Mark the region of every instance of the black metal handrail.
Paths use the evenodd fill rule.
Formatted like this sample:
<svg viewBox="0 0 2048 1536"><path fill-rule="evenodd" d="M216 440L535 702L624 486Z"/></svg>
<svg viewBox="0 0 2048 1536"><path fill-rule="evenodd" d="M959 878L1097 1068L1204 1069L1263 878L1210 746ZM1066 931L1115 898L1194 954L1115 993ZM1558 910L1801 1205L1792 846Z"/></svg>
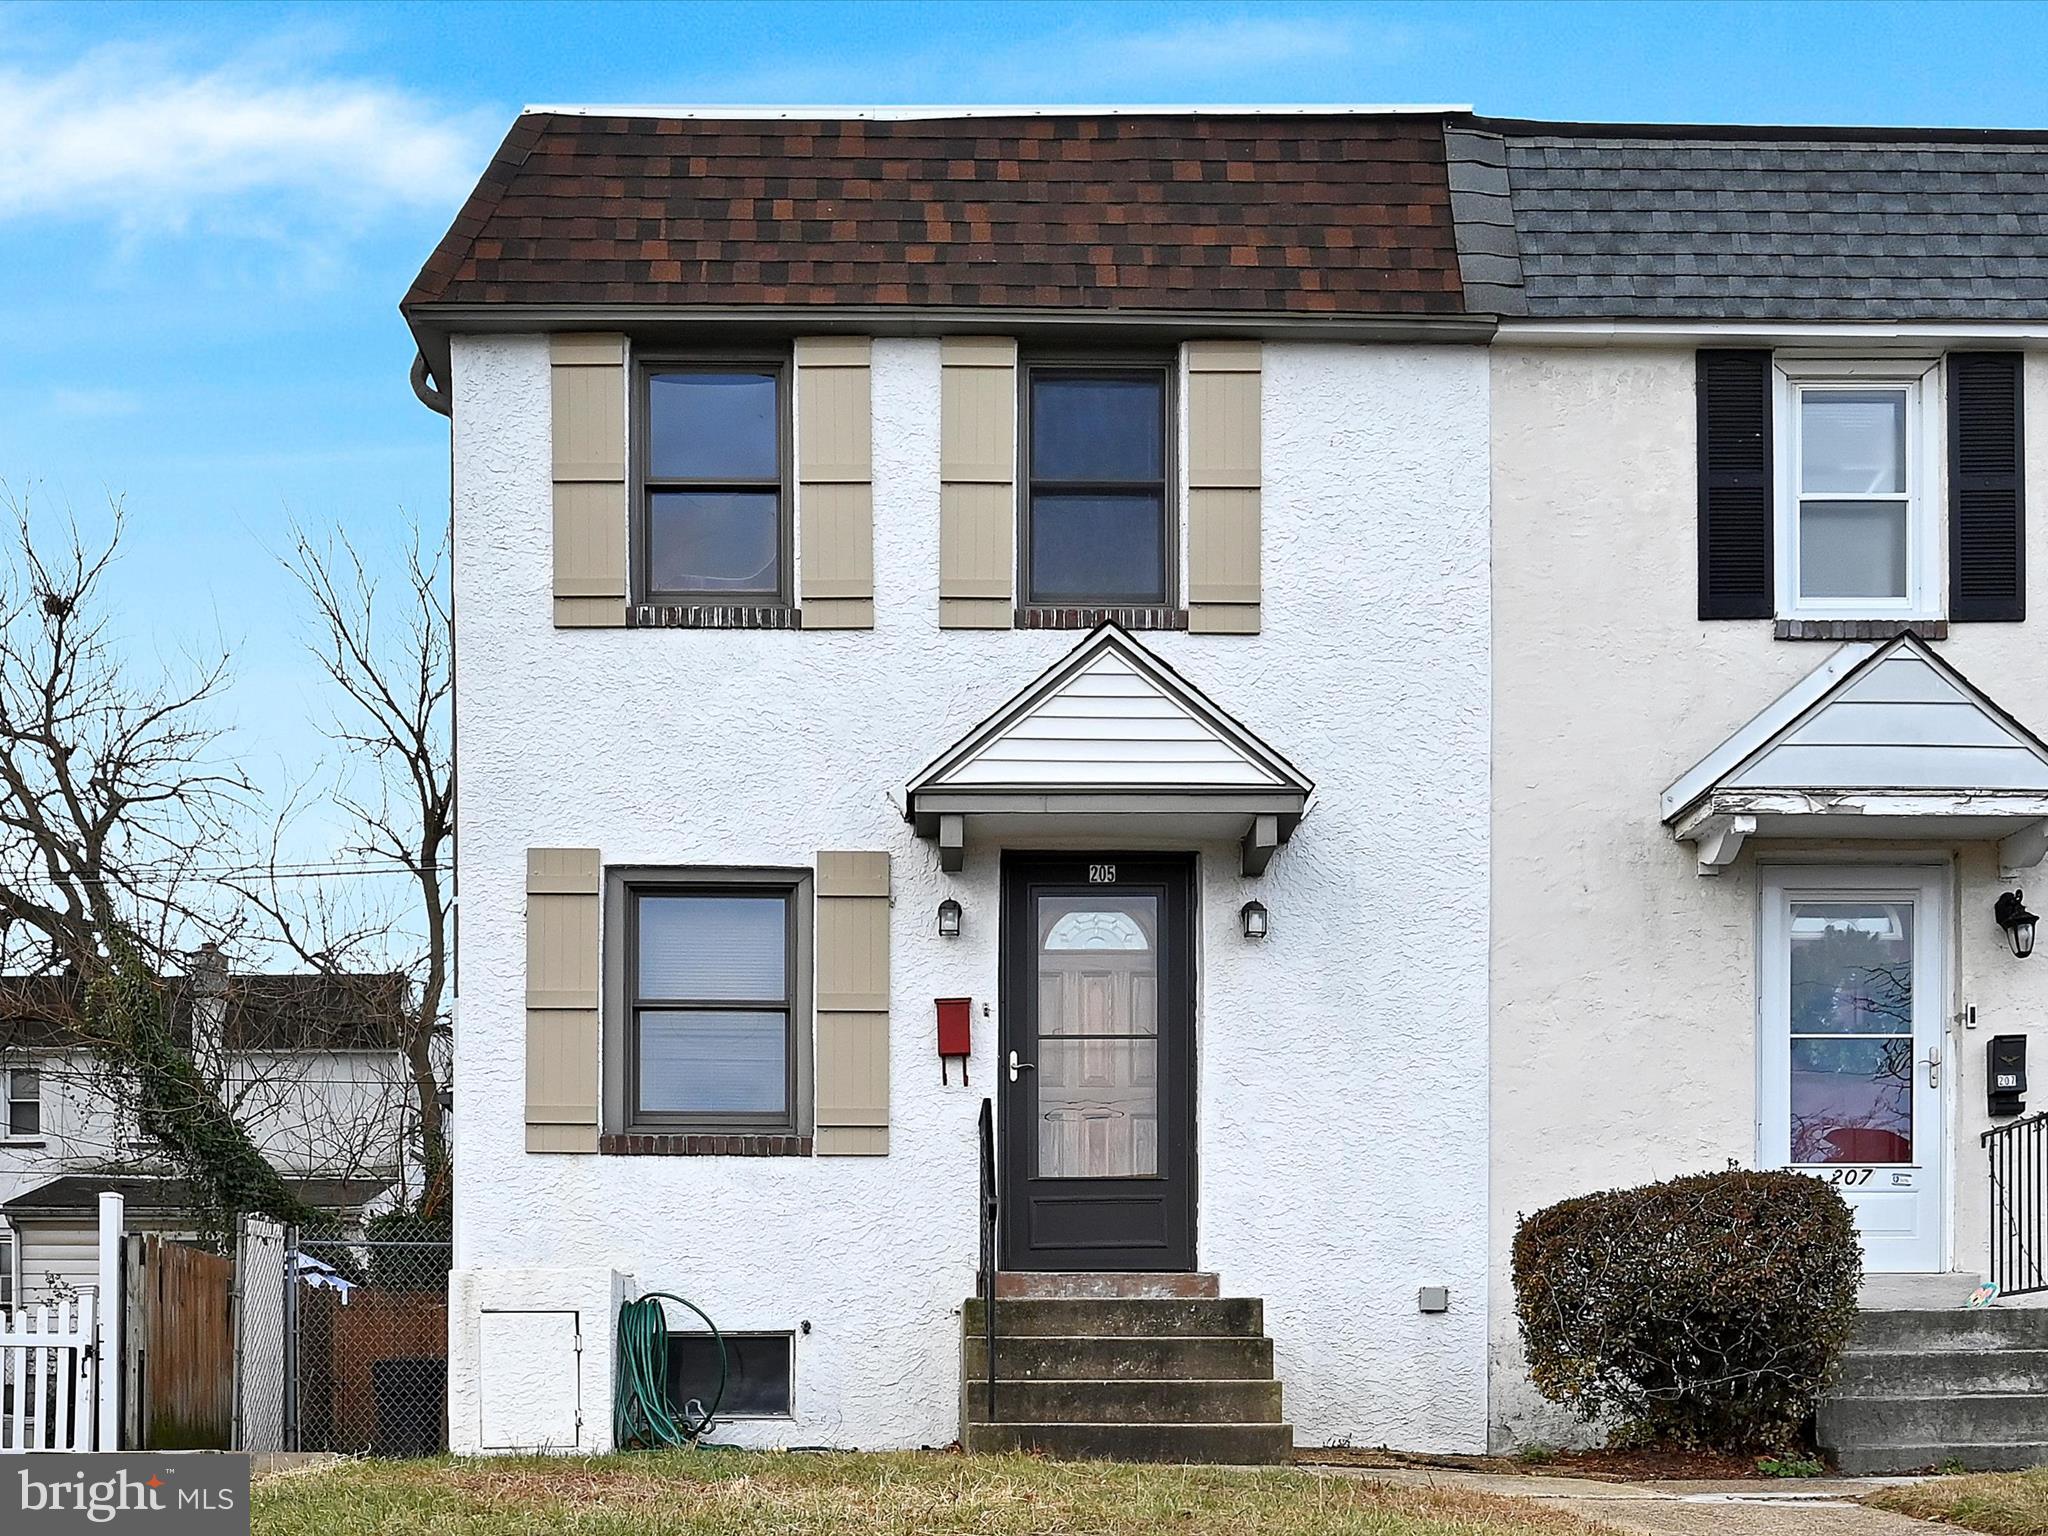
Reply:
<svg viewBox="0 0 2048 1536"><path fill-rule="evenodd" d="M980 1107L978 1128L980 1193L979 1205L980 1255L978 1286L983 1304L986 1380L986 1410L988 1422L997 1422L996 1305L996 1230L998 1203L994 1147L992 1102L985 1097Z"/></svg>
<svg viewBox="0 0 2048 1536"><path fill-rule="evenodd" d="M2044 1196L2048 1196L2048 1112L2041 1112L1989 1129L1979 1137L1988 1154L1991 1192L1990 1277L2004 1297L2048 1290L2048 1231L2044 1231Z"/></svg>

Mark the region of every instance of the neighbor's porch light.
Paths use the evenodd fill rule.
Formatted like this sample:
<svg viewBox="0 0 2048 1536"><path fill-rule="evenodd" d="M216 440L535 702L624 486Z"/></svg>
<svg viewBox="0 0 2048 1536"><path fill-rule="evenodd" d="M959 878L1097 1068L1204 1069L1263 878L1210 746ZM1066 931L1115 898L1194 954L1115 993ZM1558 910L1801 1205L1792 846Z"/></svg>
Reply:
<svg viewBox="0 0 2048 1536"><path fill-rule="evenodd" d="M942 938L953 939L961 935L962 907L958 901L948 897L939 906L937 916L937 931Z"/></svg>
<svg viewBox="0 0 2048 1536"><path fill-rule="evenodd" d="M1995 919L2004 930L2015 956L2022 959L2027 958L2033 951L2038 918L2023 905L2023 890L2016 890L2000 895L1995 907Z"/></svg>

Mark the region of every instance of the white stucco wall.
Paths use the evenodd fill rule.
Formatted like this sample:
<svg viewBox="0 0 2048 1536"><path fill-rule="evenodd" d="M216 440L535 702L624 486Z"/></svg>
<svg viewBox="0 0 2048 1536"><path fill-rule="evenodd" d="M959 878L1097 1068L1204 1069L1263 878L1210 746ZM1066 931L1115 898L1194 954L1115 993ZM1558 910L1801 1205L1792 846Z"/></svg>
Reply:
<svg viewBox="0 0 2048 1536"><path fill-rule="evenodd" d="M995 1021L977 1009L973 1087L940 1087L930 999L996 996L997 852L976 846L963 875L948 877L899 817L900 790L916 770L1082 637L1058 632L942 632L937 628L938 344L881 339L873 350L876 624L873 633L553 630L549 621L548 354L538 338L457 338L453 361L463 949L456 1060L457 1267L604 1266L693 1298L729 1329L810 1329L797 1337L795 1421L733 1426L721 1439L795 1445L908 1446L952 1441L958 1420L959 1305L973 1287L976 1250L974 1114L994 1079ZM1470 1451L1485 1436L1488 745L1487 360L1478 349L1279 344L1266 348L1264 634L1142 639L1318 781L1313 812L1261 882L1240 880L1234 847L1203 847L1199 934L1199 1266L1221 1272L1226 1294L1262 1296L1297 1437ZM528 845L595 846L616 863L809 865L820 848L889 849L894 858L892 1154L885 1158L760 1159L533 1156L523 1151L523 858ZM1273 910L1272 938L1254 947L1237 936L1236 909L1254 891ZM965 906L964 936L938 940L932 914L947 894ZM1450 1286L1449 1314L1418 1315L1418 1286Z"/></svg>
<svg viewBox="0 0 2048 1536"><path fill-rule="evenodd" d="M1671 781L1832 652L1828 643L1774 641L1771 622L1697 620L1694 354L1688 348L1532 347L1499 340L1492 351L1495 671L1493 861L1493 1419L1495 1444L1566 1438L1574 1427L1537 1398L1523 1374L1507 1267L1516 1218L1569 1195L1756 1160L1756 853L1781 859L1803 845L1755 842L1719 878L1698 878L1693 852L1659 825L1658 795ZM1985 1242L1985 1176L1976 1136L1986 1127L1984 1043L1995 1033L2034 1033L2034 1060L2048 1047L2040 1006L2048 968L2013 961L1989 915L2000 884L1989 846L1926 844L1915 849L1956 858L1959 1000L1977 1006L1977 1028L1950 1035L1952 1264L1981 1272ZM2036 731L2048 728L2048 695L2037 625L1960 625L1938 651ZM2029 567L2048 570L2048 522L2033 518ZM2036 431L2030 452L2032 485L2048 485L2048 442ZM2032 399L2048 398L2048 358L2029 358L2026 383Z"/></svg>

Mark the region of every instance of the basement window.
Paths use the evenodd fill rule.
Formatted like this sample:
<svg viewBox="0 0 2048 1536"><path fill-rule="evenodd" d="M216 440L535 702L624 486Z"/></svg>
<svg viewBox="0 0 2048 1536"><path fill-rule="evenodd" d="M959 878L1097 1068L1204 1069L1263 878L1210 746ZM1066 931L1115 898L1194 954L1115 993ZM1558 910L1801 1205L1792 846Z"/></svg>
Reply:
<svg viewBox="0 0 2048 1536"><path fill-rule="evenodd" d="M787 1332L723 1334L728 1366L727 1386L716 1416L720 1419L792 1418L793 1335ZM718 1387L720 1366L718 1342L709 1333L673 1332L669 1335L668 1388L673 1403L709 1406ZM701 1410L697 1407L686 1408L693 1417Z"/></svg>

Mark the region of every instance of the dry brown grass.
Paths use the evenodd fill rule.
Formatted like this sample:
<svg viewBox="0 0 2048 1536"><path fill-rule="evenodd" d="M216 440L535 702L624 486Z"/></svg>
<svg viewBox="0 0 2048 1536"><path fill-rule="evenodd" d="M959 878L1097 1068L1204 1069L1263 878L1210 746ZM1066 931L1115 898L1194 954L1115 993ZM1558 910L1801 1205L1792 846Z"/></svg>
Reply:
<svg viewBox="0 0 2048 1536"><path fill-rule="evenodd" d="M1074 1536L1325 1536L1593 1536L1608 1529L1571 1515L1512 1500L1446 1490L1403 1488L1356 1477L1281 1468L1254 1471L1050 1462L1019 1456L799 1454L707 1452L606 1458L353 1464L259 1484L254 1497L254 1529L258 1536L520 1536Z"/></svg>
<svg viewBox="0 0 2048 1536"><path fill-rule="evenodd" d="M1881 1492L1864 1501L1873 1506L1917 1518L1935 1520L1994 1536L2048 1536L2048 1467L2024 1472L1944 1477Z"/></svg>

